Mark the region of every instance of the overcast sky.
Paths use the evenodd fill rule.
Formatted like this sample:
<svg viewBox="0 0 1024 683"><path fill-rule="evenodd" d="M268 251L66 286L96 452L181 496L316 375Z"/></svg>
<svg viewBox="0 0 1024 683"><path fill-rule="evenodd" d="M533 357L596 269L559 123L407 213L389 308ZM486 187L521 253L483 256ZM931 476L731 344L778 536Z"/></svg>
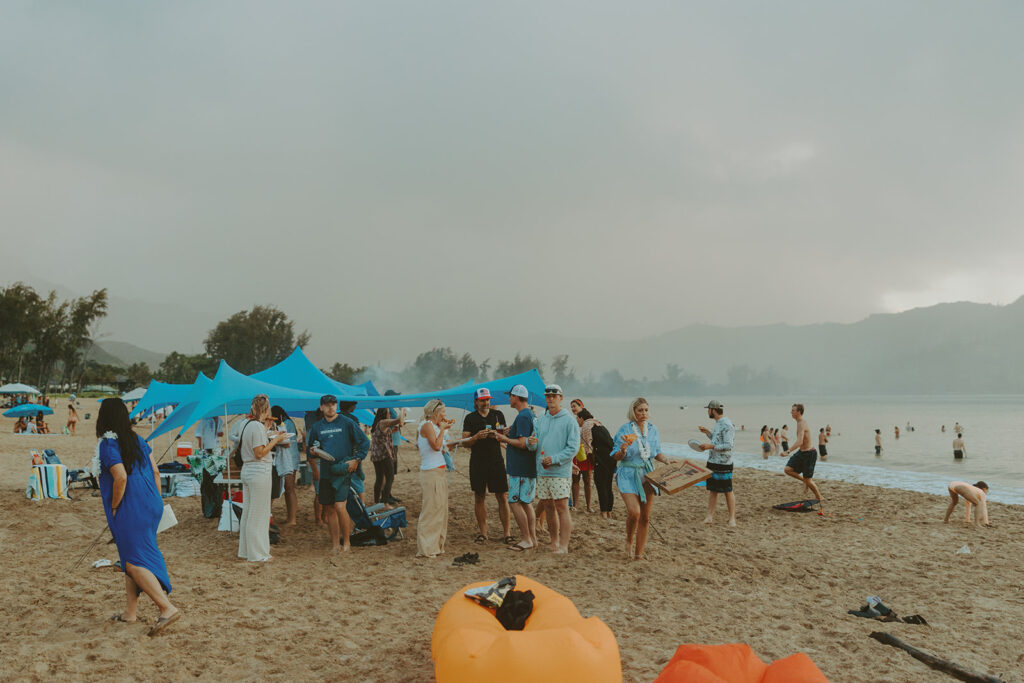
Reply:
<svg viewBox="0 0 1024 683"><path fill-rule="evenodd" d="M958 299L1007 303L1024 293L1024 40L1023 2L546 2L205 2L5 3L0 22L0 223L6 263L79 291L106 285L115 295L149 301L176 301L223 317L259 302L281 306L321 345L347 349L356 362L373 361L380 336L402 336L410 356L434 340L453 345L469 330L617 338L642 337L698 322L728 325L856 320L870 314Z"/></svg>

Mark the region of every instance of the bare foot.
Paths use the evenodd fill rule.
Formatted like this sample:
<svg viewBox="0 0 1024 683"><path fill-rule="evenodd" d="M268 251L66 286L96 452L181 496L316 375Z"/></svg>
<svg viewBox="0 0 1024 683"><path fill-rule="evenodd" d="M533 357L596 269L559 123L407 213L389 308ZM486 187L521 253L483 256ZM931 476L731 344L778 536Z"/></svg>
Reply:
<svg viewBox="0 0 1024 683"><path fill-rule="evenodd" d="M557 552L560 548L561 547L557 544L549 544L548 549L549 547L549 551L554 552L552 553Z"/></svg>
<svg viewBox="0 0 1024 683"><path fill-rule="evenodd" d="M732 527L736 527L736 520L734 519L730 519L728 523L728 526Z"/></svg>
<svg viewBox="0 0 1024 683"><path fill-rule="evenodd" d="M556 554L568 554L568 548L562 548L559 546L556 550L552 551Z"/></svg>
<svg viewBox="0 0 1024 683"><path fill-rule="evenodd" d="M351 550L351 545L349 544L344 544L341 548L342 553L343 552L350 552Z"/></svg>
<svg viewBox="0 0 1024 683"><path fill-rule="evenodd" d="M714 521L713 520L712 516L708 515L703 521L704 524L710 524Z"/></svg>
<svg viewBox="0 0 1024 683"><path fill-rule="evenodd" d="M291 527L297 526L297 521L290 521L286 523L286 526Z"/></svg>

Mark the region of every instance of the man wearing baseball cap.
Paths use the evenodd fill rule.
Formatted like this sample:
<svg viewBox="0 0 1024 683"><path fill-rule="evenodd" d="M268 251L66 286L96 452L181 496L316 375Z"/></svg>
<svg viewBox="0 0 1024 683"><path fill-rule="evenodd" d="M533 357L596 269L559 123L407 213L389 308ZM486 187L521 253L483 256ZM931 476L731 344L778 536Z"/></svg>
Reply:
<svg viewBox="0 0 1024 683"><path fill-rule="evenodd" d="M511 408L518 413L507 434L496 432L497 441L506 445L506 469L509 485L508 500L520 531L520 542L509 549L521 551L535 548L537 544L535 511L532 505L535 496L536 482L536 457L528 448L527 440L533 434L534 415L529 406L529 391L523 384L517 384L508 392Z"/></svg>
<svg viewBox="0 0 1024 683"><path fill-rule="evenodd" d="M338 404L336 397L327 394L319 400L323 418L312 426L307 437L307 443L313 451L322 450L333 458L333 462L325 460L320 466L319 503L324 506L333 551L350 550L350 538L353 528L346 506L350 491L362 492L361 482L353 482L359 475L359 465L369 451L369 440L353 419L341 417L337 410Z"/></svg>
<svg viewBox="0 0 1024 683"><path fill-rule="evenodd" d="M701 425L699 430L711 439L711 443L702 444L702 450L708 451L707 467L712 471L712 477L706 482L706 488L709 493L708 514L703 523L711 524L719 492L725 495L729 515L728 526L736 526L735 515L735 503L732 480L733 472L732 452L734 445L735 428L730 419L724 416L724 406L719 400L711 400L705 407L708 412L708 417L716 420L713 431Z"/></svg>
<svg viewBox="0 0 1024 683"><path fill-rule="evenodd" d="M508 483L500 446L496 437L497 431L505 427L504 416L498 410L491 410L491 394L488 388L482 387L474 392L474 411L467 414L464 420L462 436L464 445L470 446L470 481L475 500L475 514L479 529L475 542L482 543L487 542L486 495L488 491L494 494L498 504L498 511L504 534L503 540L507 545L516 542L510 534L510 513L507 499Z"/></svg>
<svg viewBox="0 0 1024 683"><path fill-rule="evenodd" d="M568 500L571 493L571 466L580 446L580 429L577 421L570 412L562 407L563 393L560 385L550 384L545 387L545 397L547 412L535 421L535 435L528 438L528 447L537 453L537 478L536 496L546 516L551 539L550 548L555 553L568 553L571 528Z"/></svg>

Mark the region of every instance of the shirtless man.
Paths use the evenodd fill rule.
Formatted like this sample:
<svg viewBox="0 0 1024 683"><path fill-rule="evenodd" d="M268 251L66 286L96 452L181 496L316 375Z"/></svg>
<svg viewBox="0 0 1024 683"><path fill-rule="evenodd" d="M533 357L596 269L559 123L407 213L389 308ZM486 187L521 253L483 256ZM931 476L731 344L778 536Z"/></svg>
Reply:
<svg viewBox="0 0 1024 683"><path fill-rule="evenodd" d="M964 443L962 438L962 434L958 433L952 444L954 457L956 459L962 459L965 454L965 448Z"/></svg>
<svg viewBox="0 0 1024 683"><path fill-rule="evenodd" d="M975 527L981 526L990 527L987 511L987 499L988 485L983 481L978 481L973 485L959 481L949 483L948 491L952 500L949 505L943 523L948 523L951 515L959 501L959 497L963 497L966 504L966 523L971 524L971 509L972 505L979 507L974 520Z"/></svg>
<svg viewBox="0 0 1024 683"><path fill-rule="evenodd" d="M783 454L790 457L784 470L787 475L804 482L805 489L809 488L817 499L823 502L823 498L818 488L812 479L818 455L812 444L811 435L804 418L804 406L800 404L792 404L791 415L797 424L795 445ZM791 455L794 451L798 451L795 455Z"/></svg>
<svg viewBox="0 0 1024 683"><path fill-rule="evenodd" d="M881 456L882 447L881 434L880 429L875 429L875 456Z"/></svg>
<svg viewBox="0 0 1024 683"><path fill-rule="evenodd" d="M818 438L818 447L820 458L824 461L827 457L828 453L827 448L828 438L825 432L825 428L820 428Z"/></svg>

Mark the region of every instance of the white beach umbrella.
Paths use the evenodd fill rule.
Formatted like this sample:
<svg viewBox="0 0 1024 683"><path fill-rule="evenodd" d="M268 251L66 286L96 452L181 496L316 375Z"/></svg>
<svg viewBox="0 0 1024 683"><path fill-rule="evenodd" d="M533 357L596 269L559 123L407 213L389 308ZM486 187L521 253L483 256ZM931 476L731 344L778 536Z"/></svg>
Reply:
<svg viewBox="0 0 1024 683"><path fill-rule="evenodd" d="M31 386L19 383L13 383L0 386L0 394L41 394L38 390Z"/></svg>

